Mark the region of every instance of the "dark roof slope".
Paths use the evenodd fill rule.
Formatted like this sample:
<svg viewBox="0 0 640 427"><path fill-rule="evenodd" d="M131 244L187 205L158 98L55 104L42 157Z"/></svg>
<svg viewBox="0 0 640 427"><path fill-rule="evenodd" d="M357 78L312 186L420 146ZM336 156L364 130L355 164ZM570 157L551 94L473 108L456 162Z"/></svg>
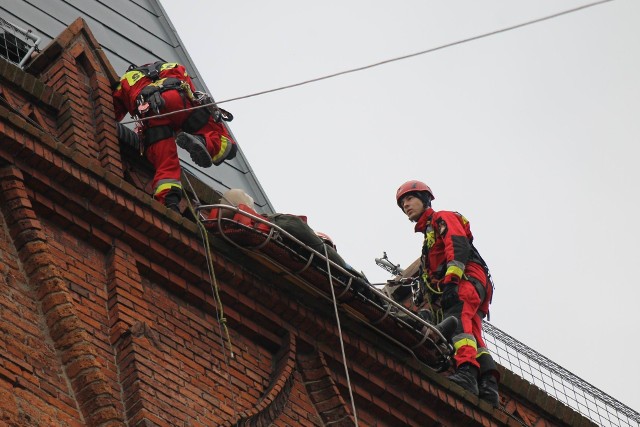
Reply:
<svg viewBox="0 0 640 427"><path fill-rule="evenodd" d="M0 17L26 30L32 30L41 40L39 47L43 48L77 18L81 17L87 22L117 73L121 74L131 63L140 64L161 60L174 61L184 64L191 74L198 89L210 93L161 5L158 0L48 0L44 2L40 0L0 0ZM242 151L236 157L220 166L204 170L194 167L187 155L182 160L186 168L217 191L223 192L229 188L243 188L253 197L262 212L273 212L273 208Z"/></svg>

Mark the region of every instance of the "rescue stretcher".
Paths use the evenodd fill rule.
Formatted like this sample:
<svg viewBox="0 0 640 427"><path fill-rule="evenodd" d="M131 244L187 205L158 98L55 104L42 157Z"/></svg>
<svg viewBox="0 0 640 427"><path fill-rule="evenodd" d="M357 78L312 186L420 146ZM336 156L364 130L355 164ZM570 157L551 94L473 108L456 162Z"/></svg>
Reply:
<svg viewBox="0 0 640 427"><path fill-rule="evenodd" d="M412 356L432 369L441 372L451 367L453 350L451 345L434 325L426 321L379 290L360 277L356 276L321 253L313 249L279 226L271 222L246 205L233 206L221 204L199 206L195 210L210 234L223 239L254 258L266 261L278 270L295 278L311 291L332 302L336 302L342 311L379 333L405 350Z"/></svg>

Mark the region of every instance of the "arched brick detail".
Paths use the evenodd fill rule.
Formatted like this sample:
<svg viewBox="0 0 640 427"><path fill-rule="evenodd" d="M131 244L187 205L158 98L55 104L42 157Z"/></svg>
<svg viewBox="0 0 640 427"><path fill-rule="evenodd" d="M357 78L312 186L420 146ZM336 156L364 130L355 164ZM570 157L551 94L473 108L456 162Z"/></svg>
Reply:
<svg viewBox="0 0 640 427"><path fill-rule="evenodd" d="M331 375L323 355L318 352L307 354L298 354L297 361L304 383L306 389L320 417L325 424L333 426L348 427L355 425L350 409L342 397Z"/></svg>
<svg viewBox="0 0 640 427"><path fill-rule="evenodd" d="M241 414L239 419L235 423L231 424L234 427L248 426L255 427L267 427L272 425L278 418L281 414L289 400L290 394L294 381L296 343L293 335L287 334L283 340L283 345L276 356L274 369L270 384L257 405L251 410Z"/></svg>

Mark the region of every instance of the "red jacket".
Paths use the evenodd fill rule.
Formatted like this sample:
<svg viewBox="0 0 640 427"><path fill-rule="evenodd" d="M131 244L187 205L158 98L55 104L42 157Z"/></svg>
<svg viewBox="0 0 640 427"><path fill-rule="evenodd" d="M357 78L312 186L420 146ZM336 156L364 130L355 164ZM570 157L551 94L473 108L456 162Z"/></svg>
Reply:
<svg viewBox="0 0 640 427"><path fill-rule="evenodd" d="M415 227L415 231L424 233L425 237L422 253L422 272L425 282L433 284L437 283L446 284L459 282L463 275L471 276L476 278L486 285L487 278L483 263L477 252L472 246L473 236L470 229L469 221L458 212L442 211L435 212L432 208L428 208L419 219Z"/></svg>
<svg viewBox="0 0 640 427"><path fill-rule="evenodd" d="M134 115L137 107L136 101L142 89L150 84L154 83L154 80L141 71L135 69L126 72L120 79L120 83L113 93L116 121L122 120L127 113ZM188 83L193 93L196 89L184 66L177 63L164 63L160 62L150 65L151 69L157 63L158 79L163 79L171 77L177 78Z"/></svg>

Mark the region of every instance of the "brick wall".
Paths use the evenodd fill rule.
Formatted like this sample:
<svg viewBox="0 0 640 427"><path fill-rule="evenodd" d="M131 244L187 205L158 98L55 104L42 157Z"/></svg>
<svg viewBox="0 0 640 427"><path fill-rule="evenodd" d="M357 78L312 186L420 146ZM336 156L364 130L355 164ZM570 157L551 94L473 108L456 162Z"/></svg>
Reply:
<svg viewBox="0 0 640 427"><path fill-rule="evenodd" d="M30 285L24 273L6 223L3 217L0 221L0 306L1 314L0 335L0 424L24 426L39 425L82 425L75 400L60 365L52 362L57 359L56 350L48 333L47 328L43 327L36 290Z"/></svg>
<svg viewBox="0 0 640 427"><path fill-rule="evenodd" d="M354 420L333 307L279 270L212 238L210 258L216 281L208 274L206 254L196 225L154 201L142 185L150 178L134 168L136 159L121 159L107 87L116 77L85 22L79 19L52 42L24 72L0 59L0 425L15 426L353 426ZM591 425L569 411L547 410L539 395L512 379L503 391L505 407L498 411L467 393L349 315L341 315L346 358L360 426L408 426Z"/></svg>

